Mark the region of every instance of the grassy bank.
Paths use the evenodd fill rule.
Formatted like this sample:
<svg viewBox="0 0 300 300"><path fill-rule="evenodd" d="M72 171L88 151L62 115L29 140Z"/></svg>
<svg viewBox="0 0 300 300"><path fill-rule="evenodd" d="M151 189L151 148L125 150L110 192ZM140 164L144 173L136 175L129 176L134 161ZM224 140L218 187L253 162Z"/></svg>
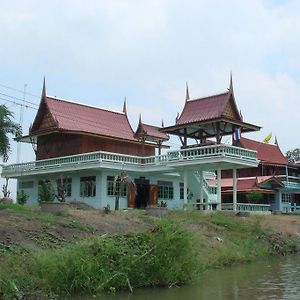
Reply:
<svg viewBox="0 0 300 300"><path fill-rule="evenodd" d="M192 281L200 276L207 269L227 266L232 264L248 262L255 259L277 254L283 255L299 251L299 241L295 238L278 233L261 225L263 217L240 218L218 213L205 216L195 212L175 212L160 221L140 214L140 219L151 225L151 229L139 232L113 235L95 235L75 243L69 243L53 249L36 248L31 251L19 252L3 251L0 255L0 298L28 299L33 291L40 291L42 295L52 297L77 293L92 294L104 292L113 292L124 289L130 290L141 287L150 286L168 286L181 285Z"/></svg>

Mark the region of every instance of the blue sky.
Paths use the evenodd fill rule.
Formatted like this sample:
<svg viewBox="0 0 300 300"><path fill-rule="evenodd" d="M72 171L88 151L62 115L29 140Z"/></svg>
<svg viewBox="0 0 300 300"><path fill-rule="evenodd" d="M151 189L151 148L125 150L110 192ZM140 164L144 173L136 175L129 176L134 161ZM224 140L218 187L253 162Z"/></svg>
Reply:
<svg viewBox="0 0 300 300"><path fill-rule="evenodd" d="M26 83L28 92L34 95L27 95L26 100L38 104L44 74L46 78L48 94L110 109L121 110L126 95L130 121L135 129L140 112L144 122L160 125L163 117L166 126L173 124L177 113L181 111L185 96L185 81L189 84L191 99L225 91L228 87L230 71L232 71L236 101L245 121L262 126L261 132L251 134L252 138L261 140L271 132L276 136L283 151L299 147L300 51L300 1L225 0L213 1L189 0L137 0L83 1L79 0L65 1L33 1L0 0L0 36L1 40L0 55L1 70L0 75L0 103L6 103L15 113L18 121L20 106L2 99L23 98L22 93L3 87L3 85L22 90ZM26 134L36 112L25 107L23 130ZM21 161L34 160L34 155L30 146L22 146ZM14 143L10 162L16 162L16 147Z"/></svg>

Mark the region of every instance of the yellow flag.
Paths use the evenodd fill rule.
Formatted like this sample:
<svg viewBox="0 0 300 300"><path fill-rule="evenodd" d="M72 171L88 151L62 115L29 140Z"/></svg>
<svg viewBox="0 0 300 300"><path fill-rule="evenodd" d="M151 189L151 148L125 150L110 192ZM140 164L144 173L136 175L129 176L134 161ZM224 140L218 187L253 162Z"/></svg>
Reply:
<svg viewBox="0 0 300 300"><path fill-rule="evenodd" d="M265 143L269 143L269 141L270 141L272 137L272 133L271 133L265 137L263 141Z"/></svg>

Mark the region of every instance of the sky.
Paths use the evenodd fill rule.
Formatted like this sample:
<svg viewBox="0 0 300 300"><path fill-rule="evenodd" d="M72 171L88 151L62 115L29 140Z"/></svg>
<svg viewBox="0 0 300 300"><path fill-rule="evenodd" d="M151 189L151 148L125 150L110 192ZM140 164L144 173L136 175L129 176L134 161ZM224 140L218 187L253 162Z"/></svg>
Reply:
<svg viewBox="0 0 300 300"><path fill-rule="evenodd" d="M0 0L0 104L5 104L15 113L15 120L19 123L24 86L26 85L25 99L28 106L24 108L22 125L24 134L28 134L28 128L33 121L40 98L43 79L45 75L47 94L109 109L121 111L126 96L129 119L135 130L140 112L144 122L159 126L163 118L165 126L174 124L177 113L181 112L185 98L185 85L188 81L190 98L197 98L224 92L229 88L230 71L232 73L235 99L245 121L262 127L261 131L246 136L261 141L270 133L276 138L283 152L300 147L299 121L300 71L300 0L213 0L209 1L195 0L71 0L20 1L14 0ZM19 161L34 161L34 153L30 145L22 145ZM13 141L9 164L17 161L17 145ZM171 146L177 148L180 141L172 139Z"/></svg>

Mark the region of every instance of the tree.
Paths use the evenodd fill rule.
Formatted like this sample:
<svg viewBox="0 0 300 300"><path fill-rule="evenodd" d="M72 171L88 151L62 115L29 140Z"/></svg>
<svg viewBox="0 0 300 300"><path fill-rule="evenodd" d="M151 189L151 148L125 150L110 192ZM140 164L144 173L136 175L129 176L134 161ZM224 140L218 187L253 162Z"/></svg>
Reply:
<svg viewBox="0 0 300 300"><path fill-rule="evenodd" d="M293 149L286 152L286 158L287 158L289 162L293 162L300 161L300 148L295 148L297 149Z"/></svg>
<svg viewBox="0 0 300 300"><path fill-rule="evenodd" d="M10 152L10 144L8 135L11 134L16 136L14 137L18 137L21 136L22 130L21 131L21 126L19 124L12 121L13 115L13 113L4 105L0 105L0 155L5 163L8 159L8 155Z"/></svg>
<svg viewBox="0 0 300 300"><path fill-rule="evenodd" d="M248 203L257 204L259 204L263 197L263 194L261 192L257 191L252 191L246 194L246 198L248 201Z"/></svg>
<svg viewBox="0 0 300 300"><path fill-rule="evenodd" d="M114 179L114 184L113 189L115 196L115 210L119 210L119 200L122 194L122 192L125 192L128 188L129 184L133 184L133 185L135 189L135 185L133 181L130 176L128 176L126 172L122 171L120 174L115 176Z"/></svg>

